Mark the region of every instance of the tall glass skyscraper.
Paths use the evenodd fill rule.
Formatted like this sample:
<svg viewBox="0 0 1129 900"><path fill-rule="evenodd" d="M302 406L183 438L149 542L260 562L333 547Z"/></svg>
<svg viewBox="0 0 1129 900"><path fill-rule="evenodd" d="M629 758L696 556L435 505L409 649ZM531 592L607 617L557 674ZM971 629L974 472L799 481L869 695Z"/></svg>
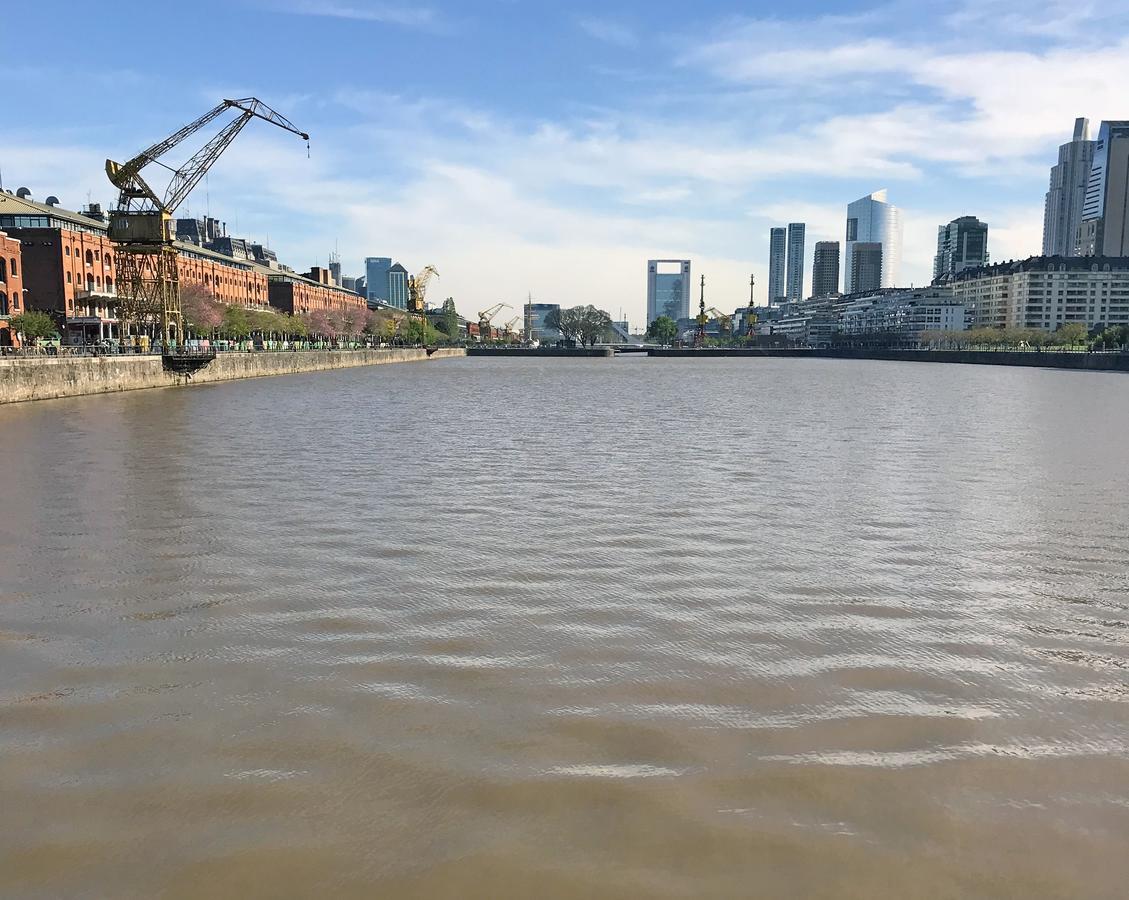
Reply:
<svg viewBox="0 0 1129 900"><path fill-rule="evenodd" d="M1129 121L1103 121L1095 145L1075 247L1077 255L1123 257L1129 254Z"/></svg>
<svg viewBox="0 0 1129 900"><path fill-rule="evenodd" d="M805 243L806 227L804 223L791 223L788 227L787 275L786 282L787 299L792 302L803 300Z"/></svg>
<svg viewBox="0 0 1129 900"><path fill-rule="evenodd" d="M389 303L388 287L389 283L388 274L392 266L392 258L366 258L365 262L366 270L366 295L368 300L385 304Z"/></svg>
<svg viewBox="0 0 1129 900"><path fill-rule="evenodd" d="M770 305L782 302L786 299L785 269L787 241L786 230L781 227L770 228L770 247L768 297Z"/></svg>
<svg viewBox="0 0 1129 900"><path fill-rule="evenodd" d="M865 288L856 287L853 280L856 270L853 261L854 246L859 243L881 244L881 287L899 287L903 232L902 210L887 202L887 192L884 188L848 205L844 267L844 293L849 294Z"/></svg>
<svg viewBox="0 0 1129 900"><path fill-rule="evenodd" d="M647 319L648 326L661 316L667 316L674 320L690 318L691 265L689 260L648 260ZM662 267L674 271L661 271Z"/></svg>

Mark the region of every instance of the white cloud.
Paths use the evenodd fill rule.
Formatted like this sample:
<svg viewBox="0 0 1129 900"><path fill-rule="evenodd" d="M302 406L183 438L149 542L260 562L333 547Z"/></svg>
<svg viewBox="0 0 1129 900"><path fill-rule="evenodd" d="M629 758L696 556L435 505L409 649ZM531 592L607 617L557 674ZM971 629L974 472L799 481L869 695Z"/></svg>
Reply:
<svg viewBox="0 0 1129 900"><path fill-rule="evenodd" d="M436 26L439 22L437 14L433 9L423 6L394 4L361 0L350 3L335 2L335 0L273 0L269 6L277 11L294 14L391 24L411 27L428 28Z"/></svg>
<svg viewBox="0 0 1129 900"><path fill-rule="evenodd" d="M624 48L635 48L639 42L638 37L632 28L620 22L605 18L587 17L579 20L578 25L582 30L595 39Z"/></svg>

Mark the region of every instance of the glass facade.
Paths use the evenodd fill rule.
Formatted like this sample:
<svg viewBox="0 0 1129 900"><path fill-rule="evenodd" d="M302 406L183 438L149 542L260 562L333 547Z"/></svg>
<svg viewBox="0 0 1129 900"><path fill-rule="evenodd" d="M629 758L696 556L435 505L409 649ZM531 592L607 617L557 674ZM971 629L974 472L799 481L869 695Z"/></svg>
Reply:
<svg viewBox="0 0 1129 900"><path fill-rule="evenodd" d="M881 246L881 287L896 287L900 278L903 226L901 210L887 202L887 191L881 190L849 204L847 208L847 237L843 264L844 274L844 293L848 294L871 288L855 285L854 278L857 268L852 261L857 244L876 244ZM869 272L873 266L869 260L865 267Z"/></svg>
<svg viewBox="0 0 1129 900"><path fill-rule="evenodd" d="M782 302L786 297L785 274L786 252L787 242L786 229L775 227L770 230L770 245L769 278L768 287L770 304Z"/></svg>
<svg viewBox="0 0 1129 900"><path fill-rule="evenodd" d="M389 272L392 266L392 258L365 258L366 272L365 278L366 284L366 296L369 301L387 304L389 303Z"/></svg>
<svg viewBox="0 0 1129 900"><path fill-rule="evenodd" d="M647 321L648 325L661 316L667 316L675 321L690 317L690 291L691 265L689 260L649 260L648 266ZM664 267L672 268L676 271L664 272L660 270Z"/></svg>

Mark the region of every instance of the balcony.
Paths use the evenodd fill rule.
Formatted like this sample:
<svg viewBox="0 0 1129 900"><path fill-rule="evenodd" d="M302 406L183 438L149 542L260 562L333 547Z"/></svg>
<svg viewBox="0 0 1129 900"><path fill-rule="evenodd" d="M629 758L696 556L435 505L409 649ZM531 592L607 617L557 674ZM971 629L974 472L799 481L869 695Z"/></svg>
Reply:
<svg viewBox="0 0 1129 900"><path fill-rule="evenodd" d="M116 288L104 288L93 287L93 288L75 289L75 301L99 298L117 298Z"/></svg>

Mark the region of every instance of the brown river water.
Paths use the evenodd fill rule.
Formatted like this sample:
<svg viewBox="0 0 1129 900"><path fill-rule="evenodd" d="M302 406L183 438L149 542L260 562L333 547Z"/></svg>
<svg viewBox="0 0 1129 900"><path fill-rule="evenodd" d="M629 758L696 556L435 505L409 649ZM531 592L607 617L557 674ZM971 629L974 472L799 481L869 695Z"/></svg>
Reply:
<svg viewBox="0 0 1129 900"><path fill-rule="evenodd" d="M1120 898L1129 895L1129 380L1127 375L835 360L525 360L461 359L0 407L0 897L9 898L575 898Z"/></svg>

